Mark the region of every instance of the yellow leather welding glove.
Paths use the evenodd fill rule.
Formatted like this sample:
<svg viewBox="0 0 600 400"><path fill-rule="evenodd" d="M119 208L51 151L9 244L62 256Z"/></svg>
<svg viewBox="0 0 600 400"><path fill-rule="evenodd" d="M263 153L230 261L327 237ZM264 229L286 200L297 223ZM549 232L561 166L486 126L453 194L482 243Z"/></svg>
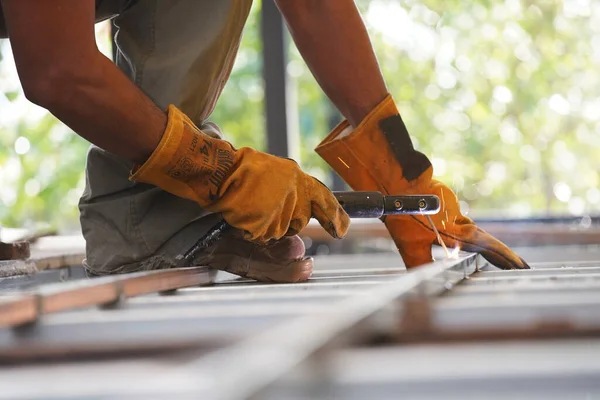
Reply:
<svg viewBox="0 0 600 400"><path fill-rule="evenodd" d="M345 237L349 224L349 218L329 189L314 178L304 173L293 160L276 157L248 148L236 149L227 141L211 137L196 127L191 120L172 104L168 110L168 123L160 143L145 163L134 168L130 179L155 185L175 195L192 200L210 211L222 213L224 219L231 225L245 232L244 239L262 243L297 233L306 226L311 216L317 219L324 229L335 238Z"/></svg>
<svg viewBox="0 0 600 400"><path fill-rule="evenodd" d="M472 220L460 213L457 197L447 186L440 182L432 179L433 170L429 159L423 154L415 150L392 97L388 96L366 116L355 130L345 121L338 125L315 150L354 190L370 190L395 195L426 194L438 195L441 202L441 211L431 217L445 244L450 248L460 247L462 250L481 253L486 259L498 267L505 269L529 268L527 264L504 244L476 226ZM431 246L439 242L425 215L405 215L403 216L388 216L383 220L408 268L432 261Z"/></svg>

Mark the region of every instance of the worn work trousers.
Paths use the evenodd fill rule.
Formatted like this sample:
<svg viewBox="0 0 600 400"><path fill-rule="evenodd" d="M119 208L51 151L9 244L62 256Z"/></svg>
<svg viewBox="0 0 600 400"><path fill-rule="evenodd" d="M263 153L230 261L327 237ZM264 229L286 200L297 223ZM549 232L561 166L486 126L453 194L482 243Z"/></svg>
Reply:
<svg viewBox="0 0 600 400"><path fill-rule="evenodd" d="M163 110L170 104L176 105L200 127L208 132L220 135L217 126L207 121L229 75L238 49L242 31L253 0L97 0L97 19L113 18L118 29L116 35L117 55L115 61L118 67ZM186 250L219 219L219 215L210 214L192 201L180 198L151 185L131 182L128 178L133 163L92 145L87 157L85 190L79 204L82 230L86 241L86 266L90 273L98 275L171 267L177 255Z"/></svg>

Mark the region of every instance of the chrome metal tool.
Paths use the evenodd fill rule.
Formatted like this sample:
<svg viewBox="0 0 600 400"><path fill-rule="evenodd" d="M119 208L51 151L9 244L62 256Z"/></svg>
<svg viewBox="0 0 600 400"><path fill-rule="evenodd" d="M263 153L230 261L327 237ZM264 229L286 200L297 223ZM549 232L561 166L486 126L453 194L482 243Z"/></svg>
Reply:
<svg viewBox="0 0 600 400"><path fill-rule="evenodd" d="M386 215L426 214L424 215L436 214L440 208L440 199L434 195L401 195L397 196L389 195L384 195L379 192L345 191L333 192L338 201L351 218L379 218ZM221 235L232 227L226 221L222 220L214 226L203 236L196 243L196 244L185 253L177 257L177 267L182 267L189 266L201 251L211 246L220 239Z"/></svg>

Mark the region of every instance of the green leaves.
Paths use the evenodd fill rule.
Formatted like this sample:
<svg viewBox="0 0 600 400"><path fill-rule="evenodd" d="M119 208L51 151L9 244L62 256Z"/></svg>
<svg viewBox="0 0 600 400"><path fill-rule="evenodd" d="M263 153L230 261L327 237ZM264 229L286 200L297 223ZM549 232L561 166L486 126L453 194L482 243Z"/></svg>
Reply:
<svg viewBox="0 0 600 400"><path fill-rule="evenodd" d="M397 101L403 117L418 149L435 159L437 177L456 190L460 199L469 203L470 216L516 216L571 213L578 215L600 212L600 156L600 9L589 2L463 1L417 0L358 0L389 88ZM82 189L85 154L88 144L49 115L26 103L16 83L16 74L7 72L13 57L5 57L0 63L0 106L0 225L24 226L45 222L60 227L78 227L77 200ZM211 118L235 145L265 149L264 101L259 20L260 3L255 1L244 35L236 65ZM300 139L300 161L302 168L329 183L330 171L312 149L329 133L330 105L291 43L288 70L297 108Z"/></svg>

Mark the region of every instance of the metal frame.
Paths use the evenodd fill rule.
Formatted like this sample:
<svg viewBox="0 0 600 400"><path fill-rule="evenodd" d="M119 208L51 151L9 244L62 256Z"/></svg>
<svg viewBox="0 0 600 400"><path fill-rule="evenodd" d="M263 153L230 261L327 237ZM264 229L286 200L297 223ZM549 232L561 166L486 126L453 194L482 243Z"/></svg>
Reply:
<svg viewBox="0 0 600 400"><path fill-rule="evenodd" d="M265 113L267 144L267 151L272 154L284 157L291 157L294 153L290 147L295 145L289 124L290 111L288 107L288 86L287 63L288 41L289 36L281 15L273 0L263 0L261 12L261 31L263 46L263 75L265 87ZM339 112L334 105L328 102L328 129L333 129L342 118ZM332 190L341 191L347 190L348 186L335 172L331 171L332 182L330 186Z"/></svg>
<svg viewBox="0 0 600 400"><path fill-rule="evenodd" d="M205 382L214 382L209 387L199 388L201 398L236 399L247 398L278 379L301 362L338 339L350 329L387 306L396 302L405 301L404 306L411 307L409 301L413 296L423 294L430 295L438 293L466 278L477 270L477 255L469 255L456 260L449 259L434 263L377 286L371 290L349 298L318 313L307 315L235 345L194 361L182 367L207 378ZM268 354L268 362L265 362L264 353Z"/></svg>
<svg viewBox="0 0 600 400"><path fill-rule="evenodd" d="M546 360L572 357L555 349L548 339L570 339L577 354L582 354L581 343L588 343L590 361L600 348L600 315L597 311L600 298L596 290L600 282L599 262L544 263L524 271L495 271L471 254L457 260L447 259L406 272L395 266L398 255L331 256L316 260L319 267L308 282L296 284L264 284L225 275L215 277L213 285L183 289L168 295L146 294L120 302L110 309L91 307L79 310L46 313L34 323L17 329L0 329L0 362L24 364L18 371L0 367L0 398L90 397L173 398L278 398L294 396L316 398L361 398L360 393L417 393L442 387L455 396L482 388L468 384L476 360L484 370L480 378L494 387L511 387L512 382L531 393L554 393L532 377L554 381L551 375L565 370L571 374L556 384L564 391L576 383L594 394L597 387L590 375L600 371L600 362L585 363L580 357L550 372ZM88 299L84 284L70 282L52 285L55 304L66 304L71 298ZM524 340L519 354L528 354L518 365L510 365L509 356L496 360L507 340ZM66 359L72 362L55 364L38 381L35 364L25 364L35 359ZM97 386L87 368L128 378L126 387L113 378ZM423 348L428 348L426 362L437 367L429 368L416 362ZM540 359L529 357L528 345L550 356ZM35 380L37 385L8 385L11 380ZM454 355L452 360L439 351L439 341ZM141 293L164 289L143 284ZM46 284L40 285L37 293L50 293ZM457 375L456 383L448 383L447 373ZM343 359L364 360L349 366ZM454 363L466 363L466 369L453 367ZM150 380L146 377L159 375L161 379ZM106 287L100 284L91 293ZM132 275L119 277L130 281ZM68 383L60 380L68 375Z"/></svg>
<svg viewBox="0 0 600 400"><path fill-rule="evenodd" d="M479 227L509 246L550 246L571 245L595 245L600 243L600 226L593 226L587 229L573 229L570 225L554 224L543 225L539 224L520 224L488 223L483 219L482 221L476 221ZM355 220L344 241L356 240L363 242L367 239L383 239L390 240L389 233L384 225L378 220ZM315 221L310 221L306 228L301 232L301 236L306 236L317 242L335 245L336 241L329 236ZM555 250L549 247L549 251Z"/></svg>
<svg viewBox="0 0 600 400"><path fill-rule="evenodd" d="M283 157L289 157L290 151L290 142L288 124L287 95L287 38L284 32L285 28L282 17L273 0L263 0L261 11L261 33L263 45L263 73L265 89L265 114L267 141L267 151L271 154Z"/></svg>
<svg viewBox="0 0 600 400"><path fill-rule="evenodd" d="M126 298L148 293L174 290L185 287L211 283L211 273L207 267L190 267L192 268L170 269L126 274L92 279L43 285L29 293L17 292L16 295L0 298L0 328L20 325L34 322L46 314L94 305L112 305Z"/></svg>
<svg viewBox="0 0 600 400"><path fill-rule="evenodd" d="M340 113L334 105L328 100L328 126L331 132L343 118ZM331 189L335 191L343 191L348 190L349 186L345 182L336 172L331 169L331 178L332 180Z"/></svg>

